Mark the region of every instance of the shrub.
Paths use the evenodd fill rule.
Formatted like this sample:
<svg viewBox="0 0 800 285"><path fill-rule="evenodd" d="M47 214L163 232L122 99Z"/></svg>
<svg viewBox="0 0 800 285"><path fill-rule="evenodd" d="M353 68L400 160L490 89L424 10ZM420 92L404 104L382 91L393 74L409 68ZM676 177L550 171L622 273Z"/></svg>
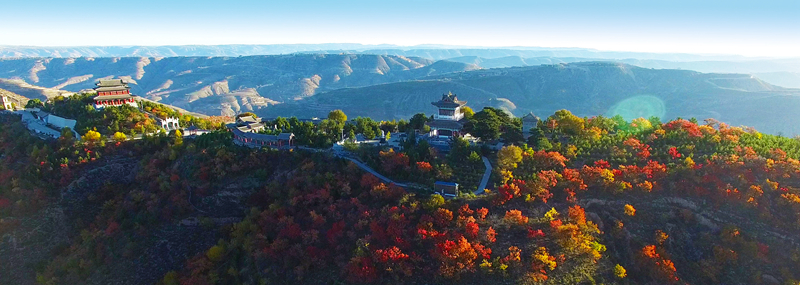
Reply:
<svg viewBox="0 0 800 285"><path fill-rule="evenodd" d="M624 207L624 213L629 216L635 216L636 212L636 210L632 205L628 204L627 203Z"/></svg>
<svg viewBox="0 0 800 285"><path fill-rule="evenodd" d="M626 277L627 276L626 271L626 269L619 264L616 264L615 268L614 266L614 274L617 278L622 279Z"/></svg>
<svg viewBox="0 0 800 285"><path fill-rule="evenodd" d="M206 253L206 257L213 262L217 262L221 260L224 253L224 250L222 246L216 245L210 248Z"/></svg>

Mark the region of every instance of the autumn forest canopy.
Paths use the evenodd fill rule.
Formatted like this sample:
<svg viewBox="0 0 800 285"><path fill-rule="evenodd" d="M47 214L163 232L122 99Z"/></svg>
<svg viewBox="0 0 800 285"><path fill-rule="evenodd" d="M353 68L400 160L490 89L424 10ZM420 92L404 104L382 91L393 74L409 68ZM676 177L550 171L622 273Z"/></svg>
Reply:
<svg viewBox="0 0 800 285"><path fill-rule="evenodd" d="M492 107L469 113L465 129L483 141L505 142L499 150L457 139L446 152L413 138L415 129L425 130L425 114L400 121L380 122L367 118L350 119L338 111L318 126L280 117L273 123L281 130L296 131L300 144L325 149L340 137L405 135L400 148L347 145L348 152L385 177L419 186L405 188L385 182L351 162L324 151L255 149L234 145L230 132L220 130L192 138L163 133L109 143L65 137L47 142L30 135L15 115L0 115L0 236L15 237L16 248L4 237L0 259L0 283L31 282L50 284L110 283L122 279L137 283L187 284L799 284L800 273L800 141L728 125L714 120L642 118L627 122L620 117L578 117L564 109L544 118L531 130L522 130L522 121ZM132 110L109 108L99 113L58 102L50 110L87 116L92 126L113 122L102 134L147 132L148 119ZM461 196L449 200L428 190L434 181L455 181L464 186ZM491 161L491 176L486 192L476 188L484 169L482 156ZM147 112L171 114L153 105ZM198 126L216 123L192 118Z"/></svg>

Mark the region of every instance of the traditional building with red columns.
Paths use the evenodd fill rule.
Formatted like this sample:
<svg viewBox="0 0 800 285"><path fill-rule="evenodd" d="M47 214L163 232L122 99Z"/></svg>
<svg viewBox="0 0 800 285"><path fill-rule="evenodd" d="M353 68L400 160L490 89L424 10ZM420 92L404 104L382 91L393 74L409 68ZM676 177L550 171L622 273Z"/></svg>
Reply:
<svg viewBox="0 0 800 285"><path fill-rule="evenodd" d="M96 109L101 109L105 107L127 105L134 107L138 107L134 96L130 94L130 87L121 79L100 79L94 89L97 93L97 95L94 99Z"/></svg>

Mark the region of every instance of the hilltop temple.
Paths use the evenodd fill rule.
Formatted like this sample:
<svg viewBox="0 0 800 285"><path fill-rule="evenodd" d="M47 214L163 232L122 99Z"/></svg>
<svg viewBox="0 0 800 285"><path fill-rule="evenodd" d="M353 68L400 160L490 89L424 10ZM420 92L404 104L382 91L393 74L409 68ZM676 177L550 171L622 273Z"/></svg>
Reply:
<svg viewBox="0 0 800 285"><path fill-rule="evenodd" d="M135 107L139 107L135 99L130 93L130 87L121 79L100 79L94 89L97 93L98 96L94 97L95 107L97 110L105 107L114 106L129 105Z"/></svg>
<svg viewBox="0 0 800 285"><path fill-rule="evenodd" d="M434 119L426 124L431 128L430 137L449 138L463 136L462 129L466 121L461 108L466 105L467 101L460 101L455 94L449 93L443 95L439 101L430 103L438 108L438 112L434 115Z"/></svg>
<svg viewBox="0 0 800 285"><path fill-rule="evenodd" d="M236 118L236 122L227 125L228 130L233 133L233 140L235 144L255 148L265 147L278 148L292 148L295 144L295 137L293 133L281 133L277 135L270 135L258 133L266 129L266 125L263 119L258 119L252 116L242 116Z"/></svg>
<svg viewBox="0 0 800 285"><path fill-rule="evenodd" d="M536 128L540 120L537 116L534 115L532 111L530 113L522 117L523 135L524 138L526 139L532 135L531 130L531 129Z"/></svg>

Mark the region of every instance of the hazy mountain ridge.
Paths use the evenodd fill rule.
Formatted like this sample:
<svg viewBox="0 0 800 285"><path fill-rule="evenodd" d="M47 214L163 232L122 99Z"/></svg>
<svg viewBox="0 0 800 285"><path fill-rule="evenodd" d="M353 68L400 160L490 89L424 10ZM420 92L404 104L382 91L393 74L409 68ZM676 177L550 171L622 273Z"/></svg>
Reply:
<svg viewBox="0 0 800 285"><path fill-rule="evenodd" d="M590 60L586 58L533 58L509 57L494 59L468 57L439 61L417 57L351 54L295 54L291 55L236 57L162 57L0 59L0 78L16 78L0 81L0 87L31 98L54 97L62 88L73 92L92 87L96 79L114 76L124 78L130 82L134 93L149 99L207 115L230 115L251 110L264 116L324 117L331 109L342 109L351 116L369 116L378 119L407 118L418 112L433 113L429 103L445 92L453 91L476 108L491 106L503 108L519 116L530 111L540 114L548 114L567 107L582 116L609 114L620 108L627 110L643 103L656 104L643 111L629 111L646 116L653 114L668 118L681 117L714 118L736 125L750 125L769 133L799 134L800 129L788 122L800 120L793 114L800 104L797 90L779 87L748 74L710 74L687 70L643 68L621 63L601 62L563 63L567 61ZM491 65L542 64L550 65L480 69Z"/></svg>
<svg viewBox="0 0 800 285"><path fill-rule="evenodd" d="M289 54L304 51L310 51L328 49L336 49L349 50L388 47L396 47L392 45L368 45L343 43L341 44L289 44L267 45L190 45L168 46L79 46L69 47L9 46L0 46L0 58L53 57L57 58L82 57L164 57L187 56L239 56Z"/></svg>
<svg viewBox="0 0 800 285"><path fill-rule="evenodd" d="M754 75L771 83L781 86L792 88L800 88L800 72L767 72L763 73L755 73Z"/></svg>
<svg viewBox="0 0 800 285"><path fill-rule="evenodd" d="M251 111L284 102L311 96L320 91L404 81L432 75L478 69L475 65L443 61L438 63L428 59L411 57L344 54L297 54L293 55L236 57L200 57L136 58L132 57L114 58L44 58L0 59L0 78L11 78L40 86L61 88L72 91L92 88L97 79L114 76L124 78L131 83L132 92L143 97L197 112L215 115L221 114L230 115L240 112Z"/></svg>
<svg viewBox="0 0 800 285"><path fill-rule="evenodd" d="M424 57L437 60L463 56L475 56L487 58L495 58L511 56L530 57L577 57L601 59L623 59L630 58L678 61L729 60L735 61L753 59L736 55L702 55L682 53L661 53L610 51L605 51L586 48L508 47L488 47L433 45L402 46L385 44L379 45L368 45L347 43L337 44L285 44L263 45L193 45L171 46L90 46L68 47L4 46L0 46L0 58L51 57L59 58L78 57L164 57L187 56L232 56L277 55L296 53L347 53L393 55Z"/></svg>
<svg viewBox="0 0 800 285"><path fill-rule="evenodd" d="M713 73L779 73L783 72L794 73L800 72L800 59L756 59L737 61L724 61L720 60L712 61L678 61L626 58L628 59L616 59L615 61L646 68L669 69L682 69ZM463 56L445 59L447 60L478 65L484 68L498 68L522 66L534 66L544 64L569 63L574 62L597 61L599 58L571 57L532 57L510 56L495 58L488 58L476 56Z"/></svg>
<svg viewBox="0 0 800 285"><path fill-rule="evenodd" d="M656 115L664 118L693 117L700 119L713 118L735 125L749 125L767 133L800 134L800 129L791 122L800 121L800 116L793 111L800 108L800 90L771 85L747 74L713 74L682 70L648 69L619 63L601 62L578 63L482 70L430 77L420 81L394 83L382 85L338 90L322 93L302 101L284 104L262 110L264 116L289 115L309 115L323 116L329 109L342 109L351 116L369 116L380 119L406 118L418 112L432 113L434 109L429 103L437 100L441 93L451 91L459 95L460 99L467 100L472 107L492 106L505 109L518 116L530 112L541 115L548 115L559 109L570 109L579 116L612 115L616 112L626 112L627 117Z"/></svg>
<svg viewBox="0 0 800 285"><path fill-rule="evenodd" d="M636 59L628 58L613 60L619 62L646 68L667 69L682 69L710 73L739 73L752 74L772 84L792 88L800 88L800 59L753 59L737 61L710 60L702 61L676 61L645 59ZM576 62L597 61L597 58L572 57L532 57L510 56L495 58L487 58L476 56L463 56L445 59L445 60L478 65L483 68L498 68L528 66L535 66L545 64L570 63Z"/></svg>

